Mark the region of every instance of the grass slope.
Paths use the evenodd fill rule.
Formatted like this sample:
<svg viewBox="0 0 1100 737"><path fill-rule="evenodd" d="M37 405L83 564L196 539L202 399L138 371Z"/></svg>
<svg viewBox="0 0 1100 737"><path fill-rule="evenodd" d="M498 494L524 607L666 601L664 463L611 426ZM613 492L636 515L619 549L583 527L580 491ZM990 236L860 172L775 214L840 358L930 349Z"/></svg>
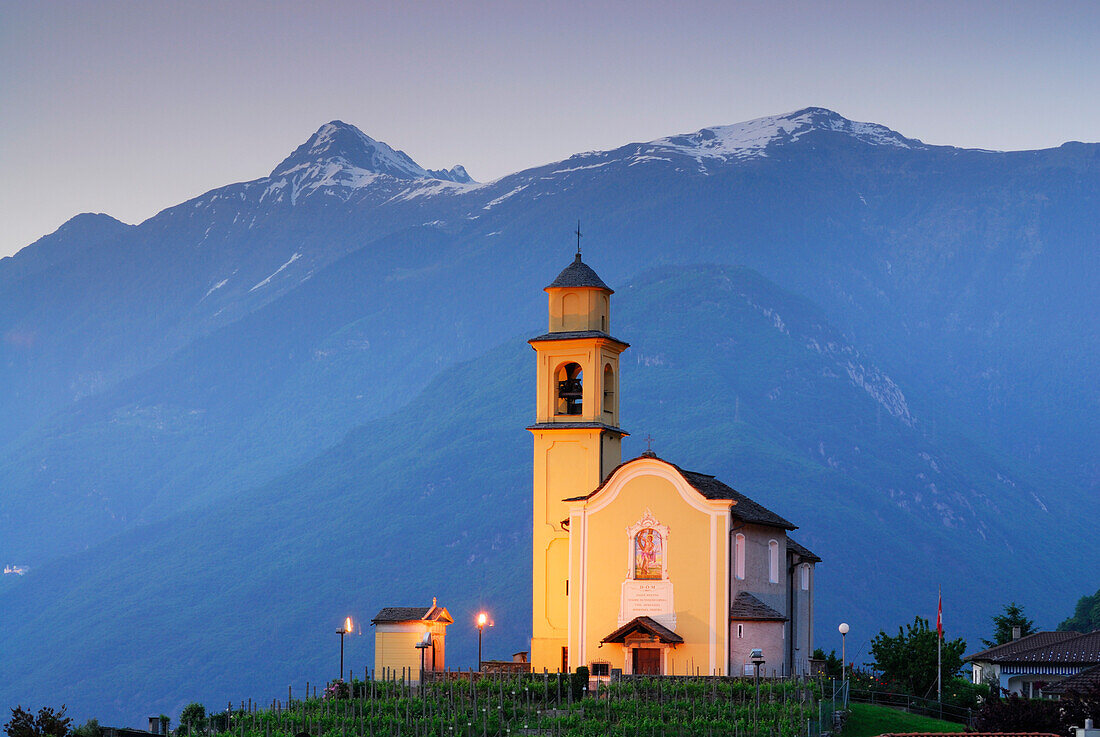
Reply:
<svg viewBox="0 0 1100 737"><path fill-rule="evenodd" d="M840 737L874 737L878 735L896 733L961 733L967 731L964 725L909 713L898 709L882 706L858 703L851 703L849 716Z"/></svg>

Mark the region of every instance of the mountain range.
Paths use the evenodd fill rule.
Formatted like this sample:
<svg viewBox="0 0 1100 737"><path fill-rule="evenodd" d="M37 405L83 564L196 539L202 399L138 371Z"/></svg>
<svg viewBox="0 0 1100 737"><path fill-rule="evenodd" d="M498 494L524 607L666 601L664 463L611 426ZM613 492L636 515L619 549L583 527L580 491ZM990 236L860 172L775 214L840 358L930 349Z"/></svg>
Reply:
<svg viewBox="0 0 1100 737"><path fill-rule="evenodd" d="M340 120L326 124L262 179L221 187L130 227L104 215L80 215L0 265L0 561L29 571L0 577L0 701L29 705L64 700L79 715L135 724L148 713L175 713L188 702L272 698L293 683L332 677L333 629L349 611L363 622L384 605L418 605L436 595L456 616L448 657L455 665L473 663L469 613L491 606L501 655L525 648L529 633L530 423L534 361L524 340L546 329L544 285L571 259L574 221L582 219L584 257L615 290L612 330L630 343L621 376L625 458L639 454L649 433L660 456L718 477L800 525L798 539L819 554L817 638L829 650L841 618L852 624L857 663L875 633L932 612L941 585L948 632L976 642L1002 604L1016 598L1043 624L1056 625L1100 572L1091 521L1100 513L1100 339L1100 251L1100 145L1075 143L1044 151L996 152L927 145L881 126L810 107L798 112L593 152L479 184L460 166L435 172ZM348 647L353 666L371 663L370 629Z"/></svg>

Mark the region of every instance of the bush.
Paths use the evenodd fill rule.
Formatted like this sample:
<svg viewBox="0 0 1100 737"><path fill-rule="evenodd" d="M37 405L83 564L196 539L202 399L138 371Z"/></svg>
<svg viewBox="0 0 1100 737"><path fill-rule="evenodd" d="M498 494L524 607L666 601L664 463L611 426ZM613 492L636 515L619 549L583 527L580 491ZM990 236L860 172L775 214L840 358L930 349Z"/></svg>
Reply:
<svg viewBox="0 0 1100 737"><path fill-rule="evenodd" d="M350 685L341 679L334 679L325 688L322 698L327 700L338 699L349 699L351 695Z"/></svg>
<svg viewBox="0 0 1100 737"><path fill-rule="evenodd" d="M990 699L986 701L976 715L975 729L984 732L1030 732L1053 733L1060 732L1059 702L1042 699L1026 699L1014 694L1004 699Z"/></svg>
<svg viewBox="0 0 1100 737"><path fill-rule="evenodd" d="M579 666L571 678L571 686L573 699L576 701L582 699L587 688L590 676L590 672L587 666Z"/></svg>
<svg viewBox="0 0 1100 737"><path fill-rule="evenodd" d="M95 718L87 720L83 725L75 728L72 732L72 737L102 737L102 728Z"/></svg>

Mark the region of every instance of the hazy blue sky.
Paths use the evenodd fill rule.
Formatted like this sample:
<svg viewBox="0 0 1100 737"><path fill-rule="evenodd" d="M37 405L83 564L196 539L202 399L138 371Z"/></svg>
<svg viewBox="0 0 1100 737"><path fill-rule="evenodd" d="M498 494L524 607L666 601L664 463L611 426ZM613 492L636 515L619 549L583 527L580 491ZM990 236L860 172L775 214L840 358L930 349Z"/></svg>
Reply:
<svg viewBox="0 0 1100 737"><path fill-rule="evenodd" d="M1037 148L1100 138L1100 2L595 2L573 3L535 2L32 2L0 0L0 256L12 253L81 211L105 212L130 223L219 185L263 176L322 123L337 117L404 151L426 168L463 164L482 181L575 153L820 105L854 119L879 122L925 142L997 149Z"/></svg>

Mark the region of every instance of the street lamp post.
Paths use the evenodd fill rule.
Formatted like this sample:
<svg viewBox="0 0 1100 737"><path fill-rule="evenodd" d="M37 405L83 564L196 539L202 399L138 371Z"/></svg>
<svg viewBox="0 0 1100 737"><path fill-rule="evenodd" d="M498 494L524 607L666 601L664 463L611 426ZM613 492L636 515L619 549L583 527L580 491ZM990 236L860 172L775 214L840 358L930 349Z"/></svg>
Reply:
<svg viewBox="0 0 1100 737"><path fill-rule="evenodd" d="M432 647L434 652L434 643L431 632L429 630L415 646L420 652L420 666L419 689L422 695L424 691L425 659L425 651L428 647Z"/></svg>
<svg viewBox="0 0 1100 737"><path fill-rule="evenodd" d="M750 653L750 657L755 669L755 674L756 706L759 710L759 684L760 668L764 665L765 661L763 655L762 649L753 649Z"/></svg>
<svg viewBox="0 0 1100 737"><path fill-rule="evenodd" d="M842 636L842 686L846 681L846 635L849 631L849 625L843 622L839 625L838 630Z"/></svg>
<svg viewBox="0 0 1100 737"><path fill-rule="evenodd" d="M349 615L345 620L343 627L336 633L340 635L340 680L343 681L344 669L344 636L353 632L353 623L351 618Z"/></svg>
<svg viewBox="0 0 1100 737"><path fill-rule="evenodd" d="M483 630L488 622L488 616L484 611L479 613L476 620L478 632L478 671L480 672L482 668L482 640Z"/></svg>

